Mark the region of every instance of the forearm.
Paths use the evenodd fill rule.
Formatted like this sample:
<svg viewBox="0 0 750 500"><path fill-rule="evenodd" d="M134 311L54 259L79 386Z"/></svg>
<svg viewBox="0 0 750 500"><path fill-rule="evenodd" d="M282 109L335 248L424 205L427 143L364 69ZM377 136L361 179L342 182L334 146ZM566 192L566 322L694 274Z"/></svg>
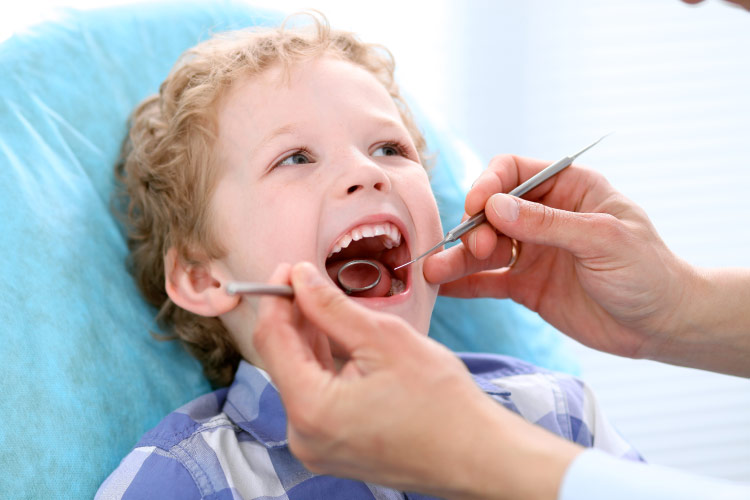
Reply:
<svg viewBox="0 0 750 500"><path fill-rule="evenodd" d="M698 268L693 270L688 291L676 312L675 321L679 326L676 332L654 351L653 358L664 362L746 377L750 377L750 291L750 269L740 268L705 269Z"/></svg>

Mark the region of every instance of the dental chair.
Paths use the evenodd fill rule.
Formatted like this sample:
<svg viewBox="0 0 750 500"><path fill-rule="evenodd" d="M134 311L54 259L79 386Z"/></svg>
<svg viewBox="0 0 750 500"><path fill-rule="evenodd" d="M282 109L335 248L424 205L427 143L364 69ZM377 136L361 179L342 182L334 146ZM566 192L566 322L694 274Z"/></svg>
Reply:
<svg viewBox="0 0 750 500"><path fill-rule="evenodd" d="M156 340L155 310L144 302L124 265L127 249L124 231L110 211L113 169L126 129L127 117L139 101L156 90L182 51L218 31L279 22L283 15L238 3L222 1L144 4L86 11L67 10L57 18L16 34L0 44L0 318L2 325L0 356L2 399L0 410L0 498L89 498L145 431L176 407L212 389L196 363L178 343ZM485 300L465 301L440 297L433 317L431 335L454 350L495 352L513 355L552 369L576 372L576 362L566 353L561 335L532 313L509 301ZM427 124L414 109L436 159L431 181L447 228L461 219L464 193L459 186L462 167L471 160L452 138Z"/></svg>

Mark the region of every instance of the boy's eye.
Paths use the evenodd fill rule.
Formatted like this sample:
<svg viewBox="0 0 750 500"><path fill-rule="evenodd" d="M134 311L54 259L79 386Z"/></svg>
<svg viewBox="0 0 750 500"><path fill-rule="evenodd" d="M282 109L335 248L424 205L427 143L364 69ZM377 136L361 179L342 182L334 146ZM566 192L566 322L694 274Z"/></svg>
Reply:
<svg viewBox="0 0 750 500"><path fill-rule="evenodd" d="M372 154L374 156L398 156L402 154L400 149L397 145L393 144L388 144L381 146L374 150Z"/></svg>
<svg viewBox="0 0 750 500"><path fill-rule="evenodd" d="M307 164L311 162L306 153L299 151L288 156L282 160L278 164L279 166L284 165L292 165Z"/></svg>

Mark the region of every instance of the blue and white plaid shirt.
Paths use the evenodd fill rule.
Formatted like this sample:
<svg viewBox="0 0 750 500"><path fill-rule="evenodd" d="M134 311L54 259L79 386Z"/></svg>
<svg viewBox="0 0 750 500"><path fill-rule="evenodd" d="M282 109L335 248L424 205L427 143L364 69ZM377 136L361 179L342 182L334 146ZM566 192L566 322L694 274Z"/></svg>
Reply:
<svg viewBox="0 0 750 500"><path fill-rule="evenodd" d="M99 489L96 499L209 499L213 500L320 499L415 499L430 498L423 495L400 492L377 485L311 473L290 453L286 435L286 415L277 390L270 382L267 373L243 361L231 386L200 397L167 416L158 426L148 432ZM571 376L547 371L510 357L492 355L462 354L461 358L466 364L480 388L501 404L532 422L581 445L601 449L615 456L640 460L640 456L603 418L590 391L582 382Z"/></svg>

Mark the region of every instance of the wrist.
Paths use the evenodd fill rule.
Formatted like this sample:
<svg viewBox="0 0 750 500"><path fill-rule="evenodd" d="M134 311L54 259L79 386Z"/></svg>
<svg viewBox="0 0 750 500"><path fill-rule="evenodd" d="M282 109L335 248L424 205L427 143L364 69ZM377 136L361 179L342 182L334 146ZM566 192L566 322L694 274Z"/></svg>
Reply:
<svg viewBox="0 0 750 500"><path fill-rule="evenodd" d="M705 293L705 278L701 271L673 254L665 247L667 254L660 259L662 270L657 279L646 282L650 295L645 306L644 318L637 320L632 326L638 337L638 347L631 357L670 362L690 341L690 332L694 331L695 325L702 322L701 313L695 308L696 298Z"/></svg>
<svg viewBox="0 0 750 500"><path fill-rule="evenodd" d="M558 495L566 470L583 448L526 421L519 416L501 407L489 398L486 407L482 409L484 430L478 438L477 445L471 454L471 459L460 464L462 470L455 476L464 478L460 493L448 497L464 500L493 499L516 499L555 500Z"/></svg>
<svg viewBox="0 0 750 500"><path fill-rule="evenodd" d="M746 306L750 301L750 270L739 268L691 268L680 303L672 316L674 327L669 335L654 352L652 358L663 362L743 376L750 376L750 369L747 365L747 354L750 350L750 318L745 312Z"/></svg>

